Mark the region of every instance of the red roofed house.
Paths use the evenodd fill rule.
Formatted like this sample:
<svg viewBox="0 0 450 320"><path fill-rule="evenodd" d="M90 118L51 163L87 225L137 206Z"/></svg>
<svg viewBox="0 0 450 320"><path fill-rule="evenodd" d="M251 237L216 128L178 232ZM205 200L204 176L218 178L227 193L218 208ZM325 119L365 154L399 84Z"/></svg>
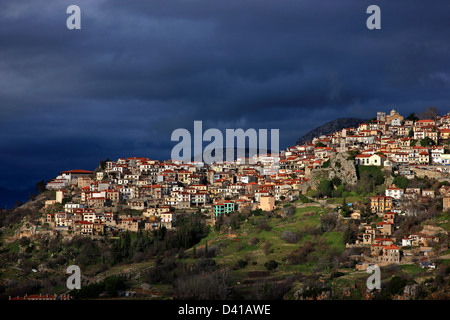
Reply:
<svg viewBox="0 0 450 320"><path fill-rule="evenodd" d="M379 230L382 235L390 236L392 234L393 228L393 223L383 221L381 222L376 223L376 227L378 231Z"/></svg>
<svg viewBox="0 0 450 320"><path fill-rule="evenodd" d="M380 154L361 154L357 156L356 155L355 160L357 165L370 166L383 166L385 161L386 161L386 157Z"/></svg>
<svg viewBox="0 0 450 320"><path fill-rule="evenodd" d="M418 128L429 126L435 126L435 121L430 119L426 119L422 120L419 120L414 123L415 127L420 127Z"/></svg>
<svg viewBox="0 0 450 320"><path fill-rule="evenodd" d="M398 200L401 199L404 193L404 190L395 186L395 185L390 186L392 187L386 188L385 193L385 195L393 198Z"/></svg>
<svg viewBox="0 0 450 320"><path fill-rule="evenodd" d="M88 177L94 173L91 171L76 169L77 170L73 170L63 171L59 173L62 178L68 180L70 184L78 184L78 178L83 176L87 176Z"/></svg>
<svg viewBox="0 0 450 320"><path fill-rule="evenodd" d="M393 244L388 246L383 246L382 250L382 254L378 256L377 261L387 263L399 263L400 261L400 255L399 248Z"/></svg>
<svg viewBox="0 0 450 320"><path fill-rule="evenodd" d="M73 227L74 225L74 234L83 235L93 235L93 223L86 221L75 221Z"/></svg>
<svg viewBox="0 0 450 320"><path fill-rule="evenodd" d="M444 128L442 129L440 129L440 137L442 140L446 140L450 138L450 129Z"/></svg>
<svg viewBox="0 0 450 320"><path fill-rule="evenodd" d="M383 264L400 263L400 252L398 247L394 245L392 240L388 238L377 238L371 246L371 255L375 257L377 262Z"/></svg>
<svg viewBox="0 0 450 320"><path fill-rule="evenodd" d="M140 223L138 219L131 218L127 218L119 221L118 226L119 228L127 230L134 232L137 232L139 229L139 225Z"/></svg>

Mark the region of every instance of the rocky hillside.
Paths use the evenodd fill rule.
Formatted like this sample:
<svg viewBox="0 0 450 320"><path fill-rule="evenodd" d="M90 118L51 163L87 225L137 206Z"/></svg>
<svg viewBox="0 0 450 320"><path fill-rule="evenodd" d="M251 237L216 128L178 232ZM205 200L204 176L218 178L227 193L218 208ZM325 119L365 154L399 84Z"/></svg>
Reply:
<svg viewBox="0 0 450 320"><path fill-rule="evenodd" d="M353 118L341 118L325 123L325 124L314 129L307 133L297 140L296 145L300 145L308 141L311 141L313 138L332 133L336 131L341 130L344 128L354 127L358 125L367 121L369 121L365 119Z"/></svg>
<svg viewBox="0 0 450 320"><path fill-rule="evenodd" d="M329 165L325 168L320 168L314 169L309 173L311 178L311 187L316 188L319 183L322 179L331 180L336 177L340 179L344 183L350 185L356 184L358 180L356 167L353 160L349 159L347 154L343 153L335 153L329 160Z"/></svg>

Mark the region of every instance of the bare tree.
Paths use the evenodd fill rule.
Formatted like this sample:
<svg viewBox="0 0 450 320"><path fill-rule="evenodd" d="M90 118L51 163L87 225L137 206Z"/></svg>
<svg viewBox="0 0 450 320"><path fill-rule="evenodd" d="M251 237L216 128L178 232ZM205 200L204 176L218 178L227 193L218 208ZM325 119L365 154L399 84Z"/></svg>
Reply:
<svg viewBox="0 0 450 320"><path fill-rule="evenodd" d="M436 120L437 116L441 115L440 114L440 111L434 106L429 106L431 107L427 107L424 111L419 112L418 115L419 119L422 120L427 119Z"/></svg>
<svg viewBox="0 0 450 320"><path fill-rule="evenodd" d="M333 230L336 226L338 222L338 215L335 213L331 212L321 216L320 219L321 227L323 232L329 232Z"/></svg>
<svg viewBox="0 0 450 320"><path fill-rule="evenodd" d="M229 275L227 270L222 269L210 273L206 272L189 276L184 278L178 279L174 289L175 295L178 299L205 300L216 300L214 299L223 300L229 298L230 292L229 281Z"/></svg>
<svg viewBox="0 0 450 320"><path fill-rule="evenodd" d="M292 244L296 243L301 239L301 235L297 232L289 231L290 230L286 230L282 233L281 237L283 240L287 242Z"/></svg>

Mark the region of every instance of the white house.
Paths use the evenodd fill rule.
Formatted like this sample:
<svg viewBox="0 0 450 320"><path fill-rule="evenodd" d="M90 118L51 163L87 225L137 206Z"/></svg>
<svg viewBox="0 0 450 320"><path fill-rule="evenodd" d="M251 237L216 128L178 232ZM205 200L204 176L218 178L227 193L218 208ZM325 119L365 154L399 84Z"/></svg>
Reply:
<svg viewBox="0 0 450 320"><path fill-rule="evenodd" d="M385 161L386 161L386 157L380 154L367 154L363 153L355 157L355 160L357 165L370 166L383 166Z"/></svg>
<svg viewBox="0 0 450 320"><path fill-rule="evenodd" d="M386 196L394 197L393 198L398 200L402 198L404 193L404 190L400 188L393 186L389 188L386 188L385 193Z"/></svg>
<svg viewBox="0 0 450 320"><path fill-rule="evenodd" d="M442 162L442 158L441 158L444 153L444 149L443 146L438 146L431 149L431 159L432 163L439 164L443 163Z"/></svg>
<svg viewBox="0 0 450 320"><path fill-rule="evenodd" d="M412 246L412 240L414 239L410 238L403 238L402 241L402 246L408 247Z"/></svg>
<svg viewBox="0 0 450 320"><path fill-rule="evenodd" d="M441 154L441 163L444 165L450 165L450 154Z"/></svg>
<svg viewBox="0 0 450 320"><path fill-rule="evenodd" d="M76 209L86 208L85 207L83 204L75 203L66 203L65 206L65 212L67 213L71 213Z"/></svg>
<svg viewBox="0 0 450 320"><path fill-rule="evenodd" d="M71 170L67 171L64 171L60 172L58 177L62 177L60 178L65 179L71 184L76 184L79 177L84 176L89 176L93 174L93 172L92 171L82 170Z"/></svg>
<svg viewBox="0 0 450 320"><path fill-rule="evenodd" d="M401 126L402 124L402 119L398 117L396 117L392 119L389 124L392 126Z"/></svg>

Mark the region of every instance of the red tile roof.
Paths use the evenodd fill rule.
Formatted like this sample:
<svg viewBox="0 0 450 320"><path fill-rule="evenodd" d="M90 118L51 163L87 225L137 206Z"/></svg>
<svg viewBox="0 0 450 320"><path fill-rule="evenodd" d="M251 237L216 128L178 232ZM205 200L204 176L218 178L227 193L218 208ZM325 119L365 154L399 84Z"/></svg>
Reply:
<svg viewBox="0 0 450 320"><path fill-rule="evenodd" d="M78 169L74 169L76 170L72 170L64 171L60 172L60 174L66 173L67 175L67 173L76 174L93 174L93 171L84 170Z"/></svg>

